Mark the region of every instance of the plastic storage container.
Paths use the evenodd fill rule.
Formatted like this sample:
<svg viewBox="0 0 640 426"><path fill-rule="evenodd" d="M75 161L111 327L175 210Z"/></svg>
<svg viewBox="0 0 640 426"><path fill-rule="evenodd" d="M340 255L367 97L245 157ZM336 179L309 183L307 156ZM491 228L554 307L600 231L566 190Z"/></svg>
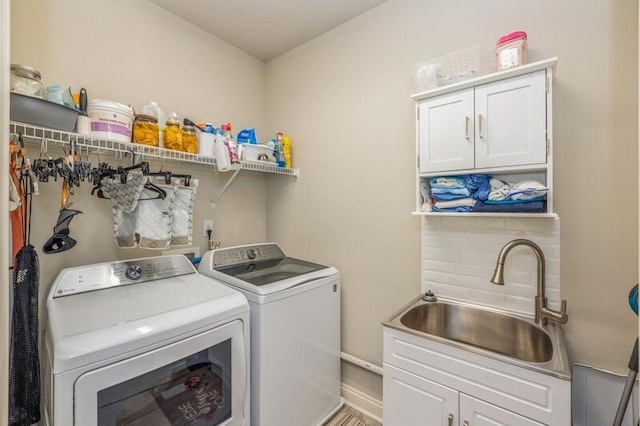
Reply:
<svg viewBox="0 0 640 426"><path fill-rule="evenodd" d="M157 118L153 116L144 114L136 114L133 126L133 142L136 143L155 147L159 146L159 127Z"/></svg>
<svg viewBox="0 0 640 426"><path fill-rule="evenodd" d="M215 130L211 124L207 123L204 127L204 131L198 132L198 154L202 156L208 157L215 158L214 152L215 142Z"/></svg>
<svg viewBox="0 0 640 426"><path fill-rule="evenodd" d="M10 75L10 87L12 92L14 92L26 95L33 96L40 98L44 98L46 94L45 87L41 81L41 75L39 71L34 68L28 66L16 64L12 64L10 67L11 74Z"/></svg>
<svg viewBox="0 0 640 426"><path fill-rule="evenodd" d="M523 31L517 31L504 35L497 40L496 48L497 66L498 71L504 70L522 65L527 63L527 34Z"/></svg>
<svg viewBox="0 0 640 426"><path fill-rule="evenodd" d="M194 154L198 153L198 143L196 131L195 127L190 125L184 125L182 129L182 147L183 151Z"/></svg>
<svg viewBox="0 0 640 426"><path fill-rule="evenodd" d="M175 150L182 151L182 137L181 124L179 119L176 113L171 113L166 122L165 135L165 148Z"/></svg>
<svg viewBox="0 0 640 426"><path fill-rule="evenodd" d="M134 116L132 108L128 106L114 101L95 99L88 100L88 115L91 120L91 135L95 137L106 138L122 142L130 142L132 136L131 132Z"/></svg>

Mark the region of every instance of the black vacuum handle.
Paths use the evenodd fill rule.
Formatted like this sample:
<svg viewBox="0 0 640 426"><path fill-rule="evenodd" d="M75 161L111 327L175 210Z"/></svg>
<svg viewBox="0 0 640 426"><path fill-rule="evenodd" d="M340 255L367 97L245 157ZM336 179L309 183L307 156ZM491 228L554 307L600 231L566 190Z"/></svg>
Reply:
<svg viewBox="0 0 640 426"><path fill-rule="evenodd" d="M638 372L638 338L636 338L636 339L633 351L628 365L629 369L633 371Z"/></svg>

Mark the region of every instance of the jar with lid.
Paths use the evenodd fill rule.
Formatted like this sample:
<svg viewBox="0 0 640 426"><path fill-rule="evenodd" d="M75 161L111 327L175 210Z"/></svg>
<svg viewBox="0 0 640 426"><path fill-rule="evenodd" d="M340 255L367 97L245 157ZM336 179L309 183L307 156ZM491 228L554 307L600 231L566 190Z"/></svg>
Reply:
<svg viewBox="0 0 640 426"><path fill-rule="evenodd" d="M182 129L182 150L189 153L196 154L198 153L198 143L196 131L195 127L191 125L184 125Z"/></svg>
<svg viewBox="0 0 640 426"><path fill-rule="evenodd" d="M133 124L133 142L136 143L155 147L159 146L159 127L157 118L146 114L136 114L134 123Z"/></svg>
<svg viewBox="0 0 640 426"><path fill-rule="evenodd" d="M45 87L41 81L41 75L39 71L34 68L28 66L16 64L12 64L10 67L11 72L10 77L10 85L11 91L22 94L41 98L45 98Z"/></svg>
<svg viewBox="0 0 640 426"><path fill-rule="evenodd" d="M171 113L166 121L165 136L165 148L175 150L182 151L183 144L182 140L182 136L181 127L180 121L176 113Z"/></svg>

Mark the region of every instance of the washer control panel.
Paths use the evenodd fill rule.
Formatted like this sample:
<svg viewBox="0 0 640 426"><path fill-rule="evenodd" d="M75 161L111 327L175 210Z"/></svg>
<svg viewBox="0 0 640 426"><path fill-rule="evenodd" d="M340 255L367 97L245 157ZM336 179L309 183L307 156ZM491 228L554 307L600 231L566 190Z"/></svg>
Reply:
<svg viewBox="0 0 640 426"><path fill-rule="evenodd" d="M59 275L52 288L53 298L122 286L169 278L196 273L195 269L189 260L183 255L173 255L108 263L65 269Z"/></svg>
<svg viewBox="0 0 640 426"><path fill-rule="evenodd" d="M242 246L218 249L213 252L213 265L214 269L247 263L254 263L263 262L269 260L286 258L284 251L275 243L268 243L262 244Z"/></svg>

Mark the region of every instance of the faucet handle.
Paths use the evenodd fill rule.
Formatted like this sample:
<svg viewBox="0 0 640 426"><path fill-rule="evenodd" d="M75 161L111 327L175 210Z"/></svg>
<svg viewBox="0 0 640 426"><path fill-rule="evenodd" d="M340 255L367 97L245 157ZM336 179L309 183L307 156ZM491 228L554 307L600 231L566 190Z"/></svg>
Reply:
<svg viewBox="0 0 640 426"><path fill-rule="evenodd" d="M566 314L567 302L565 299L562 299L561 302L561 308L560 312L564 314Z"/></svg>

